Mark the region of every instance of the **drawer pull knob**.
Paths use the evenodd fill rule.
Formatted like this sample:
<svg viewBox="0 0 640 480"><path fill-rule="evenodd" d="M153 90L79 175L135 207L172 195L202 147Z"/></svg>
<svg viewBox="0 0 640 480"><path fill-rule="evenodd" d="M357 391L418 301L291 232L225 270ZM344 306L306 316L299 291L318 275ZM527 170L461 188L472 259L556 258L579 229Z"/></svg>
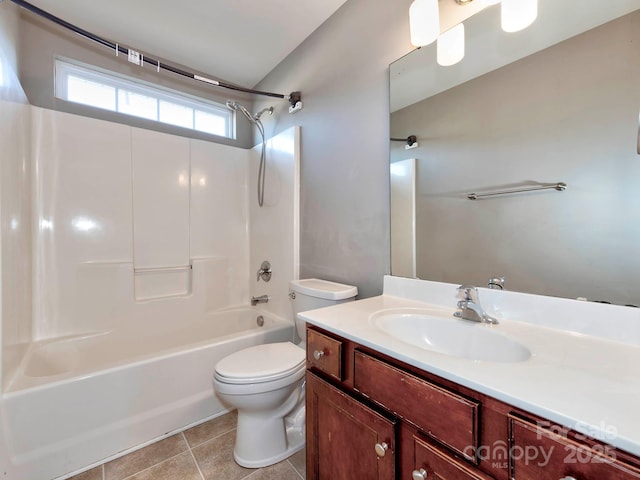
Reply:
<svg viewBox="0 0 640 480"><path fill-rule="evenodd" d="M412 480L426 480L428 475L426 470L422 468L419 470L414 470L412 473Z"/></svg>
<svg viewBox="0 0 640 480"><path fill-rule="evenodd" d="M314 351L313 355L316 360L321 360L319 359L325 355L325 352L322 350L318 350Z"/></svg>
<svg viewBox="0 0 640 480"><path fill-rule="evenodd" d="M578 480L574 477L570 476L567 476L560 479L561 480Z"/></svg>
<svg viewBox="0 0 640 480"><path fill-rule="evenodd" d="M384 457L389 447L387 443L385 442L381 442L383 443L376 443L375 447L375 451L376 453L380 458Z"/></svg>

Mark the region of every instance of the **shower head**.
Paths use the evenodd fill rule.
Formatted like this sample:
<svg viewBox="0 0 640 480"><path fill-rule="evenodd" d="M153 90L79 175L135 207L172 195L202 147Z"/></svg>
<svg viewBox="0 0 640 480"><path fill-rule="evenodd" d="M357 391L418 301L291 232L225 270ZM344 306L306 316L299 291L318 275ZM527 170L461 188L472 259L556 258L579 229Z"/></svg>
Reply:
<svg viewBox="0 0 640 480"><path fill-rule="evenodd" d="M267 113L272 116L274 109L273 105L269 107L265 108L258 112L254 114L253 118L256 120L259 120L262 115L262 114Z"/></svg>
<svg viewBox="0 0 640 480"><path fill-rule="evenodd" d="M231 110L236 111L240 110L249 121L251 123L255 124L260 118L263 114L268 112L271 116L274 110L273 106L268 107L252 115L250 113L245 107L238 102L233 100L226 100L226 106Z"/></svg>
<svg viewBox="0 0 640 480"><path fill-rule="evenodd" d="M228 100L227 99L226 104L228 108L234 111L241 111L250 123L255 124L256 120L246 108L238 102L233 100Z"/></svg>
<svg viewBox="0 0 640 480"><path fill-rule="evenodd" d="M233 111L237 111L239 106L239 103L236 101L231 100L227 100L226 103L227 108L228 108Z"/></svg>

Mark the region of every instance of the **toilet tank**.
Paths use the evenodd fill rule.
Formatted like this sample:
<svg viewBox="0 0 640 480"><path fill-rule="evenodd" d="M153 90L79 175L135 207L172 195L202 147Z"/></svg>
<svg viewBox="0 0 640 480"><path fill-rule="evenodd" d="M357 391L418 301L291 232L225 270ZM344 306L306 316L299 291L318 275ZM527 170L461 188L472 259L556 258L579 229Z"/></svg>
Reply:
<svg viewBox="0 0 640 480"><path fill-rule="evenodd" d="M354 300L357 294L357 287L319 279L313 278L290 281L290 297L292 301L292 306L297 333L303 347L305 340L305 322L298 319L298 313L304 311L325 307Z"/></svg>

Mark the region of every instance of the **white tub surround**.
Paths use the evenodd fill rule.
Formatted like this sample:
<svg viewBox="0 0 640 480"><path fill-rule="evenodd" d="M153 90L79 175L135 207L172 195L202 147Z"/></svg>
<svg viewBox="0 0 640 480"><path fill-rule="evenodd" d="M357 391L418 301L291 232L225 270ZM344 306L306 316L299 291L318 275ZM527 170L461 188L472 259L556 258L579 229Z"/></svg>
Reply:
<svg viewBox="0 0 640 480"><path fill-rule="evenodd" d="M257 146L251 151L249 173L249 186L248 191L250 219L250 292L252 296L269 295L269 302L262 307L280 317L291 318L291 303L288 297L289 281L299 279L299 207L300 127L292 127L272 138L267 140L267 157L264 199L263 207L259 207L257 200L257 178L261 147ZM273 274L269 282L257 281L256 273L264 259L272 264Z"/></svg>
<svg viewBox="0 0 640 480"><path fill-rule="evenodd" d="M510 363L472 360L430 351L391 337L374 326L369 317L376 312L401 308L429 309L438 311L453 322L462 322L452 316L456 306L456 285L386 276L384 284L384 292L381 296L299 314L305 321L402 361L603 441L635 455L640 455L640 372L634 367L640 364L640 309L479 288L481 302L486 312L500 320L496 326L473 324L474 328L488 328L497 331L527 347L532 353L527 360Z"/></svg>
<svg viewBox="0 0 640 480"><path fill-rule="evenodd" d="M31 387L5 394L0 405L4 442L2 459L9 462L0 465L9 479L47 480L75 472L123 453L128 450L164 437L227 411L211 387L212 368L219 360L238 350L259 344L286 341L292 337L292 323L253 309L247 308L212 315L159 332L149 328L134 333L127 339L115 333L45 342L32 346L23 370L16 380L16 386ZM256 316L261 313L266 321L263 327L257 327Z"/></svg>
<svg viewBox="0 0 640 480"><path fill-rule="evenodd" d="M283 133L290 140L270 143L267 149L267 193L273 180L282 181L269 205L274 219L263 222L252 217L263 213L249 208L255 194L248 182L256 174L250 150L142 130L124 125L17 104L16 108L2 108L0 117L10 161L2 160L2 350L0 410L0 476L19 479L49 480L71 474L226 411L210 385L215 363L232 352L255 345L293 340L294 336L286 282L297 277L298 245L293 233L297 220L298 131L294 127ZM268 256L274 265L274 286L281 291L263 292L279 299L258 309L249 307L255 281L251 244L260 241L259 257ZM256 315L264 316L265 327L257 328ZM278 164L270 173L269 160Z"/></svg>

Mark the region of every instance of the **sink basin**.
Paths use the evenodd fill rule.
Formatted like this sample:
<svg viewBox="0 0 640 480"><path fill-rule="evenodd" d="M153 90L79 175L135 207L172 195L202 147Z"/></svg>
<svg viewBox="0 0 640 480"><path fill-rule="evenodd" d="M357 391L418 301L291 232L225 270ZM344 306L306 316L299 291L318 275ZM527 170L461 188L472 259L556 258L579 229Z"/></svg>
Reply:
<svg viewBox="0 0 640 480"><path fill-rule="evenodd" d="M500 325L488 325L454 318L451 311L434 309L419 309L407 308L378 311L370 316L369 321L371 325L398 340L423 349L437 352L452 356L461 357L479 361L500 362L519 362L527 360L531 355L530 350L519 342L500 332Z"/></svg>

